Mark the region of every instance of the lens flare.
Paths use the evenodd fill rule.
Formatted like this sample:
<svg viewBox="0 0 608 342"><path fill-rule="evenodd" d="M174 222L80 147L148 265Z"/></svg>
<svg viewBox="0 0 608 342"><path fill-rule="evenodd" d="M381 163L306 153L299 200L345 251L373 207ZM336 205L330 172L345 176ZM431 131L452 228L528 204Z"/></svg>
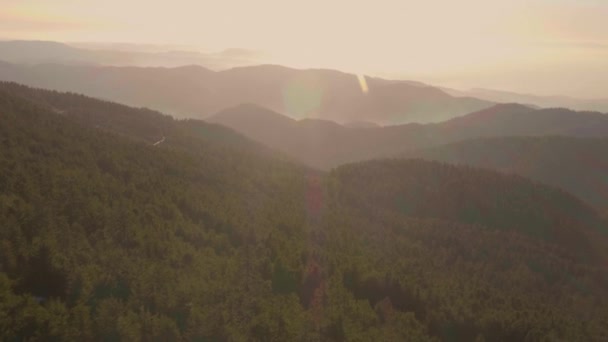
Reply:
<svg viewBox="0 0 608 342"><path fill-rule="evenodd" d="M369 90L365 76L366 75L358 74L357 76L361 89L364 94L367 94Z"/></svg>
<svg viewBox="0 0 608 342"><path fill-rule="evenodd" d="M306 75L306 76L290 80L282 90L283 102L286 113L294 118L300 119L315 116L321 106L325 88L321 80L313 76Z"/></svg>

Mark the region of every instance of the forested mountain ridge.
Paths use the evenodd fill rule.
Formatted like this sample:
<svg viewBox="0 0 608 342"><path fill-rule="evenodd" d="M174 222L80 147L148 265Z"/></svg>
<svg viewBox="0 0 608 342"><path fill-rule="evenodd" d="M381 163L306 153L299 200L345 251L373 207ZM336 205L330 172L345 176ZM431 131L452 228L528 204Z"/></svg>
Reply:
<svg viewBox="0 0 608 342"><path fill-rule="evenodd" d="M500 229L516 229L521 233L554 243L569 249L572 254L581 257L585 256L591 259L599 257L591 248L590 242L596 233L608 233L608 228L596 212L574 197L562 191L535 183L518 176L507 176L481 169L463 166L459 167L420 160L400 160L396 159L365 162L337 168L333 173L338 175L341 185L340 201L346 201L361 208L366 212L380 209L398 212L405 216L419 218L434 218Z"/></svg>
<svg viewBox="0 0 608 342"><path fill-rule="evenodd" d="M349 127L318 120L293 120L267 109L251 105L229 108L211 117L209 121L230 127L254 140L281 151L311 166L323 169L327 169L346 163L378 158L401 156L412 150L477 138L527 135L532 136L564 135L578 137L608 137L608 115L595 112L576 112L564 109L549 109L537 110L517 104L503 104L446 121L432 124L411 124L377 127Z"/></svg>
<svg viewBox="0 0 608 342"><path fill-rule="evenodd" d="M255 260L254 254L265 260L266 253L284 253L263 244L274 243L268 230L274 230L275 239L287 233L276 248L287 248L297 254L274 257L283 273L303 267L299 258L305 219L303 191L306 184L306 171L246 153L235 152L228 148L218 151L204 143L191 153L139 143L73 122L64 116L0 90L2 151L0 165L2 176L1 212L2 220L1 330L3 338L87 340L98 339L171 340L221 336L226 340L245 339L254 325L266 330L251 315L276 313L288 320L291 305L299 306L297 297L286 296L279 306L263 300L262 293L273 295L265 274L273 275L272 265ZM79 99L66 95L67 102Z"/></svg>
<svg viewBox="0 0 608 342"><path fill-rule="evenodd" d="M276 158L274 154L246 148L240 142L252 143L232 131L208 124L183 122L153 112L125 107L76 95L57 93L4 84L0 89L0 332L5 340L60 340L365 341L575 340L602 341L608 337L607 275L603 257L578 253L581 245L606 242L600 233L590 242L587 234L600 220L594 210L558 190L496 173L421 161L379 161L342 166L328 175ZM465 203L484 203L482 215L472 215ZM171 131L159 146L158 122ZM501 225L500 215L514 218ZM410 190L420 195L420 201L409 195Z"/></svg>
<svg viewBox="0 0 608 342"><path fill-rule="evenodd" d="M6 82L0 82L0 88L11 95L33 103L45 109L67 117L74 121L86 126L106 131L148 144L194 151L197 145L204 144L208 152L213 147L219 151L228 148L234 152L250 152L259 156L265 156L276 159L288 159L279 152L266 147L249 139L227 127L196 120L175 120L170 116L145 108L135 108L111 102L96 99L73 93L63 93L41 89L32 88L14 83Z"/></svg>
<svg viewBox="0 0 608 342"><path fill-rule="evenodd" d="M342 166L331 172L328 183L332 206L329 220L336 228L327 234L336 234L328 247L340 256L347 267L342 270L344 284L358 297L375 303L377 312L388 317L395 310L411 310L417 319L425 322L431 334L447 341L489 340L494 341L579 340L594 339L607 333L601 326L608 322L608 311L579 312L583 316L566 318L569 314L579 310L573 302L560 300L557 294L569 286L568 296L578 293L590 293L592 287L604 291L608 282L608 270L603 265L593 271L595 279L587 285L580 283L573 270L564 271L585 260L585 245L599 255L602 264L606 262L606 222L597 221L597 213L587 216L584 204L568 195L514 176L500 176L492 172L414 160L381 160ZM568 336L558 333L558 326L584 326L584 317L596 317L600 334L594 337L578 333ZM550 241L556 238L563 242L576 235L586 241L582 245L565 243L558 248ZM552 306L549 314L542 319L534 313L549 302ZM549 317L559 323L551 328L541 321ZM563 221L558 217L563 215L571 218ZM554 222L543 221L553 215ZM588 301L588 308L596 306Z"/></svg>
<svg viewBox="0 0 608 342"><path fill-rule="evenodd" d="M606 210L608 206L608 184L606 177L608 170L608 138L579 138L563 136L547 136L543 137L504 137L472 139L430 148L411 151L403 154L404 159L414 157L456 164L460 164L486 168L516 174L548 184L562 188L588 202L601 210Z"/></svg>
<svg viewBox="0 0 608 342"><path fill-rule="evenodd" d="M255 105L242 105L221 112L208 120L230 127L254 140L281 151L306 164L325 169L334 166L354 161L387 157L418 158L476 166L516 174L565 189L601 210L608 208L608 186L605 176L608 171L608 159L606 139L608 135L608 115L591 112L576 112L560 109L535 110L519 105L512 104L498 106L442 123L430 125L411 125L376 127L348 127L320 120L294 120Z"/></svg>
<svg viewBox="0 0 608 342"><path fill-rule="evenodd" d="M452 119L440 124L442 130L448 134L454 134L460 138L465 137L520 136L559 135L587 137L600 137L608 135L608 115L599 112L585 111L575 111L563 108L534 109L529 107L517 104L501 104L467 115Z"/></svg>
<svg viewBox="0 0 608 342"><path fill-rule="evenodd" d="M0 62L0 80L17 82L33 86L80 93L136 106L145 106L181 117L203 119L224 109L244 103L251 103L268 108L292 118L314 117L342 122L359 121L369 121L379 123L434 122L462 115L491 106L491 102L470 98L455 98L436 88L407 81L396 81L366 77L367 92L364 92L357 76L333 70L318 69L300 70L274 65L263 65L234 68L217 72L200 66L187 66L172 68L153 68L44 64L30 66Z"/></svg>

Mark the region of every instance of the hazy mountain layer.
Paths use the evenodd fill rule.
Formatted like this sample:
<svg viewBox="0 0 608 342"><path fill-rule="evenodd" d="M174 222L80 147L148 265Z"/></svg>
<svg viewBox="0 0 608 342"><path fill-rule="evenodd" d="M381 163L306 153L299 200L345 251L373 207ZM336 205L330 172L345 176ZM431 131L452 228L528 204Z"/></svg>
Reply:
<svg viewBox="0 0 608 342"><path fill-rule="evenodd" d="M254 64L255 60L248 51L239 49L232 49L217 53L203 53L170 49L148 49L144 46L130 45L126 44L115 46L111 44L96 46L92 44L94 48L89 48L88 44L77 44L78 46L49 41L0 41L0 60L12 63L37 65L41 64L54 63L72 65L97 65L120 66L159 67L176 67L186 65L201 65L216 70L242 65Z"/></svg>
<svg viewBox="0 0 608 342"><path fill-rule="evenodd" d="M329 168L345 163L375 158L399 156L410 150L475 138L505 136L535 136L562 135L580 137L608 137L608 115L592 112L578 112L562 109L551 109L535 110L522 105L509 104L501 105L436 124L412 124L378 127L361 127L343 126L327 121L310 119L297 121L260 107L249 105L244 105L225 110L210 118L209 121L219 123L235 129L243 134L268 146L282 151L307 164L321 168Z"/></svg>
<svg viewBox="0 0 608 342"><path fill-rule="evenodd" d="M394 81L365 77L365 86L356 75L330 70L299 70L269 65L236 68L217 72L198 66L165 68L112 67L56 64L24 65L0 63L0 80L17 82L33 86L80 93L136 106L144 106L167 112L182 117L205 118L221 110L244 103L251 103L266 107L293 118L314 118L329 119L340 122L367 121L376 123L435 122L462 115L491 106L490 102L469 98L455 98L436 88L405 81Z"/></svg>
<svg viewBox="0 0 608 342"><path fill-rule="evenodd" d="M498 103L519 103L537 106L547 108L563 107L575 110L580 110L608 112L608 99L583 99L564 96L542 96L530 94L523 94L512 92L494 90L490 89L476 88L465 91L461 91L447 88L440 88L449 94L455 96L473 97Z"/></svg>

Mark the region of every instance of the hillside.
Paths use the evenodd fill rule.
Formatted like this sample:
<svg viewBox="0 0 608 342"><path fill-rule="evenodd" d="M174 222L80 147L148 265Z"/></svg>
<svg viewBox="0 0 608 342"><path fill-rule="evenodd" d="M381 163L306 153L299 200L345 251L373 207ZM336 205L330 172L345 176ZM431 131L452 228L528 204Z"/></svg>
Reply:
<svg viewBox="0 0 608 342"><path fill-rule="evenodd" d="M0 324L2 340L148 340L285 341L289 340L364 341L576 340L603 341L608 335L607 289L604 223L595 211L565 192L519 178L492 172L419 161L376 161L344 166L325 174L294 164L226 128L195 121L179 121L145 109L135 109L78 95L32 89L12 84L0 84ZM328 126L326 122L305 121L306 125Z"/></svg>
<svg viewBox="0 0 608 342"><path fill-rule="evenodd" d="M288 159L278 152L246 138L229 128L219 125L206 123L199 120L175 120L170 116L144 108L134 108L106 101L95 99L72 93L63 93L31 88L18 84L0 82L0 89L15 97L36 104L62 116L69 118L80 124L100 130L117 134L130 139L152 145L157 143L163 148L168 147L191 151L198 149L202 143L207 150L213 149L220 153L227 148L235 151L252 153L256 155L282 159Z"/></svg>
<svg viewBox="0 0 608 342"><path fill-rule="evenodd" d="M457 164L463 164L497 170L508 173L512 173L562 188L599 208L604 209L608 208L608 184L605 177L608 171L608 139L589 139L565 137L548 136L546 137L513 137L478 139L464 141L406 153L405 157L413 157Z"/></svg>
<svg viewBox="0 0 608 342"><path fill-rule="evenodd" d="M492 103L471 98L455 98L438 89L405 81L395 81L366 77L368 92L364 93L356 75L330 70L300 70L272 65L264 65L235 68L217 72L198 66L163 68L120 67L54 64L21 65L1 62L0 67L0 80L17 82L32 86L80 93L136 106L146 106L182 117L195 118L206 118L221 110L245 103L250 103L269 108L284 115L299 119L306 117L332 120L341 122L364 121L379 123L434 122L451 118L489 107Z"/></svg>
<svg viewBox="0 0 608 342"><path fill-rule="evenodd" d="M529 136L552 135L562 135L584 137L597 137L606 136L608 131L608 115L599 112L579 111L574 111L562 108L540 109L532 109L528 107L516 104L499 105L460 117L449 120L441 124L440 128L442 132L461 139L473 137L518 135Z"/></svg>
<svg viewBox="0 0 608 342"><path fill-rule="evenodd" d="M345 126L314 120L292 120L270 110L254 106L239 106L223 110L207 120L230 127L254 140L281 151L304 163L318 168L327 169L346 163L370 159L404 155L407 151L465 140L486 137L517 136L515 135L536 136L561 135L579 137L608 137L608 115L594 112L576 112L563 109L549 109L535 110L528 107L514 104L493 106L494 107L436 124L413 124L386 126L357 127ZM310 121L318 124L311 125Z"/></svg>
<svg viewBox="0 0 608 342"><path fill-rule="evenodd" d="M598 271L595 285L580 283L573 269L563 272L586 259L586 252L605 254L606 237L605 224L582 203L568 194L514 176L502 176L492 172L414 160L388 160L367 162L339 167L331 173L328 182L331 207L328 217L328 250L337 254L342 284L353 291L354 297L374 303L377 313L388 320L399 319L395 314L401 311L411 311L417 319L425 322L431 334L447 341L489 340L494 341L575 340L597 338L578 333L568 336L561 328L584 325L585 319L593 317L605 322L608 312L597 311L565 318L579 309L573 302L561 300L558 294L568 286L570 295L606 287L606 269ZM534 312L550 303L550 314L538 316ZM541 321L552 316L556 325L551 328Z"/></svg>
<svg viewBox="0 0 608 342"><path fill-rule="evenodd" d="M451 221L502 229L516 229L525 235L529 235L553 242L561 246L570 246L572 253L580 257L590 251L589 237L585 238L586 233L603 230L602 222L594 211L575 198L566 193L537 184L516 176L505 176L480 169L450 166L443 164L413 160L391 160L387 161L374 161L337 168L336 172L341 184L340 200L345 200L364 211L380 209L415 218L437 218Z"/></svg>

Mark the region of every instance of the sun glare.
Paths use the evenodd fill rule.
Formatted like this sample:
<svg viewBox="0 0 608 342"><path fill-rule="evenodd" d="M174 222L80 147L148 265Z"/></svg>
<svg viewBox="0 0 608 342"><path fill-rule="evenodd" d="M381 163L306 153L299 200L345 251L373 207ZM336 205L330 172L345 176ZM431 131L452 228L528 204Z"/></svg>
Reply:
<svg viewBox="0 0 608 342"><path fill-rule="evenodd" d="M358 74L357 76L359 84L363 93L366 94L370 91L369 90L365 76L366 75Z"/></svg>

